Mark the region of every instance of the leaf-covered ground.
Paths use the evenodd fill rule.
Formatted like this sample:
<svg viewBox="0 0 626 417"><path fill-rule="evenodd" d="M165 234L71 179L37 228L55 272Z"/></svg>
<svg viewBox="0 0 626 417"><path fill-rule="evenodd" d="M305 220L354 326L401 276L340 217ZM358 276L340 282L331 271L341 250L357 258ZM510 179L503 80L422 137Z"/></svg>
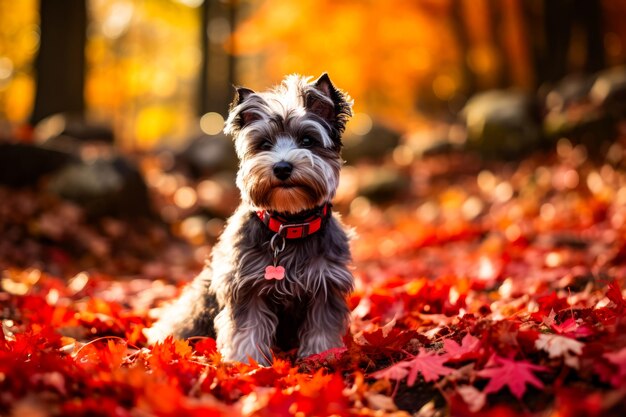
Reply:
<svg viewBox="0 0 626 417"><path fill-rule="evenodd" d="M626 173L622 164L624 148L617 143L602 157L588 158L584 149L561 141L556 154L530 157L519 163L484 163L465 155L431 156L406 168L413 188L405 198L381 208L360 197L344 208L346 222L356 228L359 236L353 243L357 289L351 298L352 322L344 347L297 361L293 352L277 352L273 366L222 362L212 339L170 340L153 347L146 346L142 330L150 325L163 302L174 297L199 268L211 245L190 244L170 233L161 223L87 218L79 208L32 190L0 188L0 267L2 271L0 354L0 414L16 416L384 416L623 416L626 409L626 303L622 290L626 281ZM172 231L185 225L173 222Z"/></svg>

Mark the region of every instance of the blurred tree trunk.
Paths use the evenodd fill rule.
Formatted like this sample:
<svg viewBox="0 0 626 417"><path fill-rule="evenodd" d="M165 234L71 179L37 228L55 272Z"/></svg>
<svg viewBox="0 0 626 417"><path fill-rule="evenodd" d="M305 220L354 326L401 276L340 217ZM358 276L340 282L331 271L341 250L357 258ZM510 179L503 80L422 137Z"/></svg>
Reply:
<svg viewBox="0 0 626 417"><path fill-rule="evenodd" d="M224 44L234 30L237 12L237 2L221 2L205 0L201 9L202 16L201 33L202 62L200 75L201 85L198 113L202 115L208 112L216 112L226 115L231 99L232 99L236 58L224 48Z"/></svg>
<svg viewBox="0 0 626 417"><path fill-rule="evenodd" d="M37 85L34 108L30 122L35 123L52 114L62 112L82 112L84 108L84 98L83 94L85 66L84 52L86 41L86 27L87 21L85 0L41 0L40 5L41 26L40 39L40 48L35 64L37 76Z"/></svg>
<svg viewBox="0 0 626 417"><path fill-rule="evenodd" d="M228 86L229 90L228 98L228 102L230 105L230 100L233 93L232 88L236 81L236 72L237 60L236 56L237 48L233 35L236 29L238 22L238 12L239 2L235 1L229 2L228 17L229 22L230 26L230 32L231 40L230 53L228 54L229 62L229 74L228 72L229 80Z"/></svg>
<svg viewBox="0 0 626 417"><path fill-rule="evenodd" d="M544 0L544 30L546 38L546 47L544 60L545 64L545 72L543 80L553 82L557 81L564 76L567 72L568 57L572 24L573 0Z"/></svg>
<svg viewBox="0 0 626 417"><path fill-rule="evenodd" d="M510 71L508 59L508 55L505 49L505 32L502 27L503 21L503 14L501 8L502 5L501 0L489 0L488 5L490 28L489 28L498 59L497 80L495 85L500 88L504 88L510 86Z"/></svg>
<svg viewBox="0 0 626 417"><path fill-rule="evenodd" d="M524 4L528 0L502 0L500 4L501 8L501 14L500 35L503 39L503 49L505 54L503 58L507 63L514 63L507 66L509 73L509 84L521 87L526 90L533 90L535 81L534 76L535 74L532 59L533 42L531 38L536 36L536 34L531 35L525 22Z"/></svg>
<svg viewBox="0 0 626 417"><path fill-rule="evenodd" d="M473 95L476 91L476 81L474 73L469 66L468 61L468 55L470 51L471 43L470 39L469 39L467 26L463 17L462 7L463 8L462 0L453 0L451 10L452 29L458 44L461 63L461 68L463 73L464 85L464 93L468 96Z"/></svg>
<svg viewBox="0 0 626 417"><path fill-rule="evenodd" d="M534 75L534 87L537 87L547 79L548 75L548 64L546 58L546 38L544 20L544 9L543 0L523 0L522 5L523 19L526 31L529 35L527 39L529 51L531 56L532 68Z"/></svg>
<svg viewBox="0 0 626 417"><path fill-rule="evenodd" d="M544 29L546 40L545 58L543 59L546 73L539 79L553 82L559 80L569 72L575 71L594 72L604 67L605 63L603 39L602 10L600 0L543 0L544 14ZM582 51L572 49L572 45L576 48L580 47L584 48L584 57L581 63L577 63L574 55ZM580 35L580 39L575 39L575 35Z"/></svg>
<svg viewBox="0 0 626 417"><path fill-rule="evenodd" d="M602 11L602 3L598 0L578 0L575 9L579 14L587 34L586 39L586 53L585 72L594 72L604 68L606 64L604 41L604 31Z"/></svg>
<svg viewBox="0 0 626 417"><path fill-rule="evenodd" d="M209 108L208 80L209 54L209 47L208 28L210 16L210 8L209 1L204 1L200 9L201 15L200 37L202 58L200 72L200 87L198 109L198 115L201 116L207 112Z"/></svg>

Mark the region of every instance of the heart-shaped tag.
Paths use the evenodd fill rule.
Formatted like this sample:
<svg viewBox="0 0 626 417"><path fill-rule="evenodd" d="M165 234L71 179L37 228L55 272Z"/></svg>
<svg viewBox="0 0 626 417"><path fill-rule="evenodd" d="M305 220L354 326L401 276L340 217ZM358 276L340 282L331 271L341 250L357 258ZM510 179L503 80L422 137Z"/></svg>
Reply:
<svg viewBox="0 0 626 417"><path fill-rule="evenodd" d="M284 279L285 275L285 271L284 267L280 266L274 266L270 265L265 268L265 279L268 280L277 279L275 280L280 280Z"/></svg>

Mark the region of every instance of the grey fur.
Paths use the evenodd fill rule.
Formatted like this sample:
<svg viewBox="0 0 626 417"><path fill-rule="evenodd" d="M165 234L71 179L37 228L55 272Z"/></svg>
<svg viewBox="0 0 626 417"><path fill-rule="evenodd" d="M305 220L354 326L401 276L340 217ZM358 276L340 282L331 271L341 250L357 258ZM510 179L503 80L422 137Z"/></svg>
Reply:
<svg viewBox="0 0 626 417"><path fill-rule="evenodd" d="M226 360L246 361L250 357L262 364L270 364L273 350L298 347L298 354L302 357L342 345L342 337L347 328L349 313L345 298L353 289L353 278L349 268L351 261L348 235L336 214L325 219L321 230L304 238L287 240L284 251L279 255L278 264L286 269L284 280L265 280L265 268L273 262L269 243L274 234L255 214L255 210L264 209L295 217L332 199L339 181L341 134L350 111L351 101L347 95L334 88L327 76L323 76L311 84L306 77L288 76L280 87L266 93L256 93L247 89L238 89L225 130L234 136L235 144L241 162L237 182L242 194L242 203L229 220L206 268L172 305L164 309L159 320L147 333L151 343L172 335L180 339L198 335L215 337L220 351ZM293 173L288 180L280 181L272 173L273 164L282 160L293 164ZM302 146L304 136L312 140L313 145Z"/></svg>

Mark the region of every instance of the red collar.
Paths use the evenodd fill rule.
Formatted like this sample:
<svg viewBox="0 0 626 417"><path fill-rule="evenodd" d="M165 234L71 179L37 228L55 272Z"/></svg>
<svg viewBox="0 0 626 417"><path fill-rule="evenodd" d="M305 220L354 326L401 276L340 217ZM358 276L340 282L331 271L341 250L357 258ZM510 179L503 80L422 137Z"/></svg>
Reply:
<svg viewBox="0 0 626 417"><path fill-rule="evenodd" d="M331 216L331 204L327 203L312 211L311 215L303 218L299 217L295 221L282 215L262 210L257 211L256 213L260 220L272 231L282 236L287 239L296 239L305 237L320 230L323 224L323 220Z"/></svg>

